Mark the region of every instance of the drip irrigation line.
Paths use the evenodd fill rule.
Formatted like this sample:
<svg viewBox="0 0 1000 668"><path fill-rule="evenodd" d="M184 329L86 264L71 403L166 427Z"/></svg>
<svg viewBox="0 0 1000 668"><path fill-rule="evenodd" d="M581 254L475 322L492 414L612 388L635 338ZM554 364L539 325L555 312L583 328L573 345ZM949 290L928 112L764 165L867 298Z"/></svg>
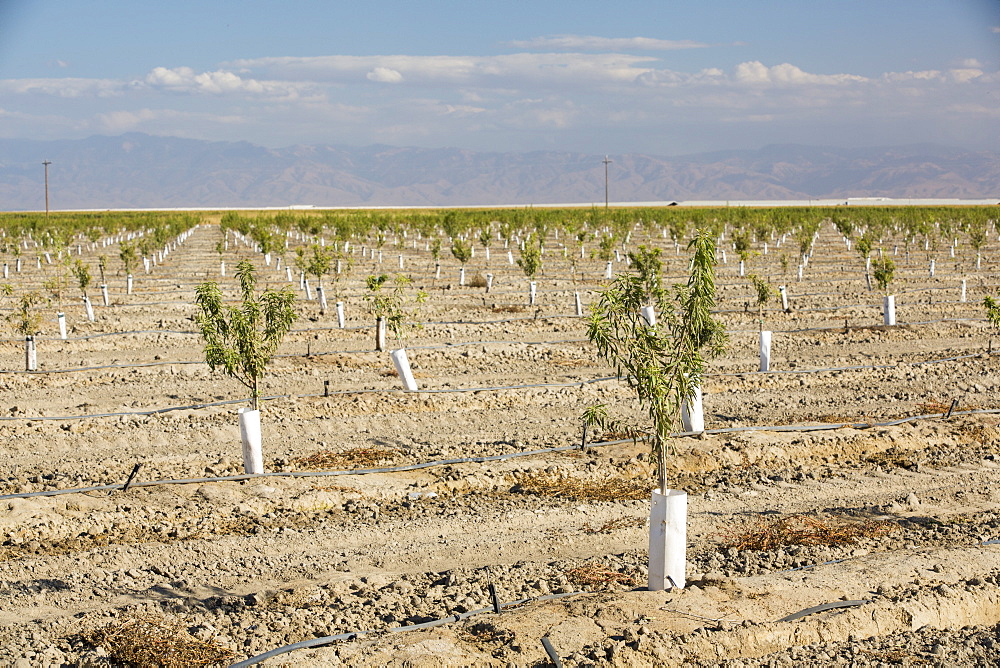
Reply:
<svg viewBox="0 0 1000 668"><path fill-rule="evenodd" d="M537 316L528 316L495 320L428 321L423 323L423 327L452 327L458 325L484 326L544 320L565 319L581 320L586 317L569 314L550 313ZM63 339L59 337L35 337L39 341L82 341L106 337L148 334L169 334L191 336L197 336L199 332L191 330L130 330L118 332L107 332ZM366 331L374 328L368 324L341 328L335 326L295 329L289 330L292 334L312 333L330 331ZM820 307L809 309L792 309L795 314L828 311L852 308L866 308L874 310L880 307L875 304L855 304L829 307ZM942 318L928 321L900 322L897 326L933 324L947 322L986 322L986 318ZM825 327L803 328L784 330L771 330L777 333L790 333L842 329L839 324ZM756 318L756 315L744 309L717 309L712 313L742 313ZM0 339L4 343L17 343L23 340L15 337L14 339ZM941 301L933 304L956 304L973 302ZM768 309L764 313L782 313L781 309ZM175 302L161 302L160 304L172 304ZM524 306L526 310L532 307Z"/></svg>
<svg viewBox="0 0 1000 668"><path fill-rule="evenodd" d="M332 477L406 472L441 466L474 463L482 463L577 450L581 450L581 445L569 445L492 455L435 460L391 467L321 471L295 471L179 479L167 479L109 484L79 488L69 488L0 495L0 501L22 498L48 497L66 494L122 490L127 485L131 488L181 484L202 484L222 482L240 482L264 478L293 478ZM753 431L804 432L830 430L848 427L858 429L893 426L917 420L936 419L944 417L943 412L907 417L880 423L837 423L814 425L774 425L709 429L702 432L674 432L670 437L698 436L702 434L717 434ZM620 445L647 439L639 438L586 443L586 448ZM965 411L953 411L951 416L982 414L1000 414L1000 409L978 409ZM226 403L240 403L241 400Z"/></svg>
<svg viewBox="0 0 1000 668"><path fill-rule="evenodd" d="M930 364L993 354L985 351L955 357L881 365L864 365L811 369L772 370L767 372L726 372L704 374L708 376L735 376L764 373L780 373L787 374L850 370L893 368L904 365ZM0 369L0 374L16 375L21 374L38 375L107 369L136 368L171 365L202 364L199 360L175 360L126 364L119 364L27 371ZM588 339L571 339L535 341L484 340L474 341L446 342L442 345L407 346L412 350L437 350L476 345L514 345L537 346L576 343L588 343ZM303 357L348 354L363 354L377 352L369 349L339 349L302 353L284 353L273 357L286 359ZM138 330L129 332L99 334L75 339L80 340L107 336L148 333L185 334L196 334L192 332L169 330ZM831 331L842 330L843 326L832 326L789 330L770 330L774 333L798 333L816 331ZM980 319L954 318L906 323L902 325L924 325L945 322L980 322ZM732 334L753 334L760 330L731 330ZM341 328L318 328L313 330L295 330L300 332L337 330ZM0 342L17 343L21 341L7 339ZM370 329L366 328L342 328L348 329ZM58 341L62 339L42 339ZM553 316L558 317L576 317L572 316Z"/></svg>
<svg viewBox="0 0 1000 668"><path fill-rule="evenodd" d="M105 369L119 369L142 368L169 365L181 365L204 364L204 361L160 361L155 362L124 364L115 364L85 367L78 367L26 372L28 371L0 370L0 374L26 374L34 376L49 374L61 374L74 372L104 370Z"/></svg>
<svg viewBox="0 0 1000 668"><path fill-rule="evenodd" d="M59 421L111 417L136 416L148 416L183 410L195 410L212 407L242 403L247 401L242 398L180 406L174 406L137 411L124 411L81 415L59 416L0 416L0 421ZM433 393L462 393L533 388L546 388L579 387L583 385L616 380L616 377L602 377L593 379L563 383L541 383L506 386L464 388L426 389L412 394ZM267 402L282 399L299 399L362 394L400 394L408 392L401 388L389 388L387 389L356 389L332 391L327 393L292 395L288 394L260 397L258 401Z"/></svg>
<svg viewBox="0 0 1000 668"><path fill-rule="evenodd" d="M471 617L487 613L495 613L494 606L477 609L422 623L380 630L366 630L356 631L306 640L276 648L236 663L231 664L230 668L246 668L260 663L270 658L302 649L306 649L324 646L340 641L351 640L374 633L397 633L428 629L447 624L459 622ZM531 598L527 598L500 604L500 608L518 606L533 602L538 602L591 593L586 591L574 591Z"/></svg>
<svg viewBox="0 0 1000 668"><path fill-rule="evenodd" d="M754 376L774 374L786 374L791 375L856 370L875 370L901 368L907 366L918 366L942 363L960 360L1000 354L1000 351L996 352L980 352L946 358L938 358L929 360L906 362L899 362L894 364L872 365L861 365L837 367L805 369L770 370L766 372L757 371L737 372L716 372L703 374L704 377L731 377Z"/></svg>
<svg viewBox="0 0 1000 668"><path fill-rule="evenodd" d="M704 377L744 377L749 376L810 374L841 371L894 369L906 366L921 366L995 355L1000 353L984 351L955 357L880 365L867 365L806 369L773 370L765 372L755 371L706 373ZM243 402L243 398L190 405L175 406L139 411L124 411L94 414L57 416L0 416L0 421L33 420L66 420L129 416L146 416L182 410L193 410ZM450 394L500 391L520 389L582 387L588 384L620 380L616 375L589 379L556 383L530 383L506 386L486 386L462 388L422 388L414 394ZM298 399L361 394L390 394L407 393L403 388L363 388L331 391L322 394L278 395L261 398L261 402L290 398ZM199 361L166 361L129 365L110 365L35 372L0 370L0 374L25 374L32 375L121 368L136 368L168 365L203 364ZM583 340L566 340L568 341L529 343L525 345L542 345L553 343L577 342ZM450 346L427 346L420 349L445 349ZM470 342L454 345L477 345L490 342ZM337 354L336 351L312 355ZM290 354L277 357L302 357Z"/></svg>
<svg viewBox="0 0 1000 668"><path fill-rule="evenodd" d="M811 607L777 620L779 622L791 622L815 613L823 612L828 610L846 607L853 607L868 604L872 602L871 600L849 600L847 601L839 601L827 603Z"/></svg>

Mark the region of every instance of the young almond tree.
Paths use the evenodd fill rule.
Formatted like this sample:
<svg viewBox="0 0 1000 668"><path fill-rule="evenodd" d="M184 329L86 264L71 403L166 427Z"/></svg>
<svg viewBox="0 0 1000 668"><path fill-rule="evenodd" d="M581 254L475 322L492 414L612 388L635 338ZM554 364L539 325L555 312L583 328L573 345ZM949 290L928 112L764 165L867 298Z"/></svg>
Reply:
<svg viewBox="0 0 1000 668"><path fill-rule="evenodd" d="M760 330L763 330L763 308L769 300L778 296L778 294L772 287L768 281L755 274L750 274L749 277L752 283L754 290L754 304L757 309Z"/></svg>
<svg viewBox="0 0 1000 668"><path fill-rule="evenodd" d="M92 279L88 265L81 260L77 259L74 264L72 269L73 273L77 280L78 285L84 298L88 297L87 291Z"/></svg>
<svg viewBox="0 0 1000 668"><path fill-rule="evenodd" d="M332 267L332 263L334 258L333 254L324 247L319 244L312 244L312 254L308 261L306 269L307 274L315 276L317 281L317 288L320 292L324 290L322 282L323 276L330 272ZM320 314L325 316L325 294L319 301Z"/></svg>
<svg viewBox="0 0 1000 668"><path fill-rule="evenodd" d="M32 371L36 369L36 362L34 337L41 329L41 316L33 308L44 301L43 297L37 292L22 294L13 313L8 314L7 318L16 332L25 337L26 349L26 360L25 371ZM10 296L13 291L9 285L4 285L1 291L6 296Z"/></svg>
<svg viewBox="0 0 1000 668"><path fill-rule="evenodd" d="M986 296L983 301L982 304L986 312L987 319L990 323L993 331L1000 329L1000 303L991 296ZM991 334L989 344L989 350L992 350L992 331Z"/></svg>
<svg viewBox="0 0 1000 668"><path fill-rule="evenodd" d="M679 422L684 401L691 399L700 385L707 358L720 354L726 341L725 329L710 313L715 304L715 237L703 230L697 233L687 247L695 252L687 285L676 285L659 293L655 301L661 324L651 328L639 312L648 299L646 287L638 276L623 274L617 276L593 306L588 327L588 337L596 346L599 354L634 391L652 424L645 429L623 424L609 416L604 404L590 409L584 415L585 423L630 433L647 435L657 468L657 480L662 493L667 494L667 449L671 434Z"/></svg>
<svg viewBox="0 0 1000 668"><path fill-rule="evenodd" d="M451 250L452 254L460 263L464 267L470 260L472 256L472 247L468 243L456 238L453 242Z"/></svg>
<svg viewBox="0 0 1000 668"><path fill-rule="evenodd" d="M294 309L295 295L289 286L280 290L268 289L258 295L255 291L257 281L253 264L245 258L237 266L236 273L241 289L241 302L237 307L224 304L222 293L217 282L207 282L197 286L196 299L199 310L196 320L205 343L206 362L212 370L221 369L249 389L251 410L258 410L259 383L272 357L296 318Z"/></svg>
<svg viewBox="0 0 1000 668"><path fill-rule="evenodd" d="M874 240L871 234L866 232L857 239L856 246L856 250L865 263L865 277L868 290L871 290L870 255L874 245Z"/></svg>
<svg viewBox="0 0 1000 668"><path fill-rule="evenodd" d="M482 229L479 236L480 244L485 248L486 262L488 267L490 256L489 251L492 241L490 228L487 226Z"/></svg>
<svg viewBox="0 0 1000 668"><path fill-rule="evenodd" d="M883 294L888 295L888 288L894 277L895 267L894 261L889 256L884 256L874 261L872 268L872 272L876 283L879 287Z"/></svg>
<svg viewBox="0 0 1000 668"><path fill-rule="evenodd" d="M26 337L34 336L40 332L42 318L33 308L43 303L44 299L38 292L29 292L21 296L13 313L7 315L8 320L16 332ZM13 293L10 287L5 285L2 292L6 297Z"/></svg>
<svg viewBox="0 0 1000 668"><path fill-rule="evenodd" d="M131 275L137 261L136 250L135 245L124 241L120 246L119 257L123 265L126 275Z"/></svg>
<svg viewBox="0 0 1000 668"><path fill-rule="evenodd" d="M529 280L533 280L542 266L541 245L540 238L537 243L532 235L529 235L525 242L524 246L517 261L518 266L520 266Z"/></svg>
<svg viewBox="0 0 1000 668"><path fill-rule="evenodd" d="M648 304L660 298L663 292L662 283L662 270L661 249L648 247L644 245L640 245L637 250L628 252L628 257L632 267L635 271L642 287Z"/></svg>
<svg viewBox="0 0 1000 668"><path fill-rule="evenodd" d="M370 313L376 317L385 319L386 327L395 337L399 346L403 346L406 336L410 329L420 328L417 318L418 307L426 301L427 293L420 289L411 295L407 295L407 290L412 284L411 279L399 273L392 277L386 274L367 276L366 285L369 291L364 297L369 306Z"/></svg>

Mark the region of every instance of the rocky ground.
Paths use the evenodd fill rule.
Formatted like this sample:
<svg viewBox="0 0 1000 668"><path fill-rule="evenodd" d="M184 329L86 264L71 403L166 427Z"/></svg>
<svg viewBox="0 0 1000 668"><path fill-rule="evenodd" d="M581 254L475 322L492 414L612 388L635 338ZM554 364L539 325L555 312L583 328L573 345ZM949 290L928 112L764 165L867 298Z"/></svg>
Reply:
<svg viewBox="0 0 1000 668"><path fill-rule="evenodd" d="M750 269L788 287L790 310L768 306L764 325L774 331L773 373L757 373L757 314L747 307L751 287L731 263L720 266L720 314L732 339L725 355L712 363L704 389L707 434L677 439L670 484L689 493L689 586L669 593L645 591L647 522L652 473L646 447L614 434L590 434L591 448L581 450L581 413L597 403L641 421L641 411L586 341L584 320L574 316L574 291L588 304L600 288L604 262L582 260L575 278L552 240L535 306L527 307L527 281L496 247L488 269L479 251L467 274L494 273L494 290L458 285L457 263L445 261L440 280L424 248L386 250L382 264L358 255L352 271L327 288L346 302L346 328L312 302L300 303L300 318L265 378L264 445L267 476L244 478L235 412L246 395L241 385L206 368L194 326L194 287L218 275L217 226L202 227L125 294L122 277L110 277L112 300L92 324L68 304L69 339L60 341L51 312L39 345L39 372L23 373L23 343L10 338L0 343L0 660L1 665L120 665L126 630L162 652L183 630L227 664L299 641L354 632L369 633L268 658L267 665L547 665L544 637L565 665L985 665L1000 661L1000 448L996 397L1000 373L980 301L994 286L996 242L985 249L982 268L938 250L936 276L928 276L925 253L897 259L897 327L881 327L880 296L866 290L862 262L826 227L802 279L780 269L781 247L751 260ZM419 315L425 326L405 342L422 392L403 393L386 352L376 352L360 286L368 273L394 271L401 252L408 273L430 296ZM739 542L746 529L788 518L870 530L840 544L749 549ZM10 280L19 291L45 279L33 265ZM670 246L667 273L679 279L687 261ZM396 628L478 613L423 630L389 633ZM284 270L261 269L268 284L283 285ZM230 267L250 251L233 249L225 256ZM503 605L495 614L490 585Z"/></svg>

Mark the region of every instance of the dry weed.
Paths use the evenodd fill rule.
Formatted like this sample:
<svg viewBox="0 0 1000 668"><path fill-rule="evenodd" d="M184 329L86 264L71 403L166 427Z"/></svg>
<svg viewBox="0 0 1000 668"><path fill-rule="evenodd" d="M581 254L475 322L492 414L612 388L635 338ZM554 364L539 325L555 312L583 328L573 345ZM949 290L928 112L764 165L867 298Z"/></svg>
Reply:
<svg viewBox="0 0 1000 668"><path fill-rule="evenodd" d="M898 526L890 522L867 521L860 523L834 525L829 522L813 517L797 514L773 520L758 518L742 529L723 536L722 546L743 550L768 551L790 546L841 545L852 544L862 537L878 538L896 530Z"/></svg>
<svg viewBox="0 0 1000 668"><path fill-rule="evenodd" d="M511 630L498 628L487 622L477 622L460 630L458 634L462 640L478 645L484 650L489 652L496 658L503 656L504 650L515 640L515 634Z"/></svg>
<svg viewBox="0 0 1000 668"><path fill-rule="evenodd" d="M967 404L956 402L952 408L952 402L943 402L932 399L916 404L916 415L930 415L939 414L946 415L951 412L977 410L983 407L979 405Z"/></svg>
<svg viewBox="0 0 1000 668"><path fill-rule="evenodd" d="M466 287L475 288L487 288L487 280L485 276L481 273L477 273L466 280Z"/></svg>
<svg viewBox="0 0 1000 668"><path fill-rule="evenodd" d="M1000 429L987 425L977 424L975 425L964 425L959 428L959 433L970 443L985 446L1000 443Z"/></svg>
<svg viewBox="0 0 1000 668"><path fill-rule="evenodd" d="M495 313L522 313L526 310L524 306L516 305L507 305L503 306L494 306L492 310Z"/></svg>
<svg viewBox="0 0 1000 668"><path fill-rule="evenodd" d="M899 649L879 650L872 650L861 648L858 651L863 654L870 656L874 659L887 664L904 666L921 665L929 665L933 662L926 658L913 655L912 652Z"/></svg>
<svg viewBox="0 0 1000 668"><path fill-rule="evenodd" d="M569 579L574 582L581 585L602 585L617 584L629 586L636 586L639 584L635 577L626 573L622 573L600 566L587 565L571 569L566 574Z"/></svg>
<svg viewBox="0 0 1000 668"><path fill-rule="evenodd" d="M633 517L624 517L609 520L598 528L591 527L589 523L585 523L582 529L585 534L607 534L619 529L634 527L645 526L647 521L643 518Z"/></svg>
<svg viewBox="0 0 1000 668"><path fill-rule="evenodd" d="M918 414L946 414L951 406L951 403L945 403L931 399L924 402L918 403L916 407Z"/></svg>
<svg viewBox="0 0 1000 668"><path fill-rule="evenodd" d="M324 492L351 493L363 496L365 495L359 490L355 488L345 486L333 485L313 485L310 488L315 491Z"/></svg>
<svg viewBox="0 0 1000 668"><path fill-rule="evenodd" d="M563 357L553 357L549 362L560 367L574 368L585 367L594 363L590 360L579 358L573 358Z"/></svg>
<svg viewBox="0 0 1000 668"><path fill-rule="evenodd" d="M377 466L393 462L397 457L399 453L395 451L373 448L356 448L341 452L335 452L328 450L322 450L306 456L293 458L292 465L305 470L351 469L358 469L373 468Z"/></svg>
<svg viewBox="0 0 1000 668"><path fill-rule="evenodd" d="M615 501L620 500L644 500L650 495L651 483L645 479L633 479L627 480L616 478L601 480L582 480L563 475L541 471L537 473L522 474L516 478L516 484L512 491L520 493L567 498L577 500Z"/></svg>
<svg viewBox="0 0 1000 668"><path fill-rule="evenodd" d="M140 615L130 619L113 623L81 633L81 637L89 644L102 647L111 659L129 666L144 667L184 668L196 666L208 666L228 663L235 657L233 652L213 641L204 641L194 637L186 631L184 622L176 619L168 619L150 615Z"/></svg>
<svg viewBox="0 0 1000 668"><path fill-rule="evenodd" d="M866 457L864 461L887 467L904 468L909 469L919 463L916 458L917 454L913 451L907 451L894 447L881 452L877 452Z"/></svg>

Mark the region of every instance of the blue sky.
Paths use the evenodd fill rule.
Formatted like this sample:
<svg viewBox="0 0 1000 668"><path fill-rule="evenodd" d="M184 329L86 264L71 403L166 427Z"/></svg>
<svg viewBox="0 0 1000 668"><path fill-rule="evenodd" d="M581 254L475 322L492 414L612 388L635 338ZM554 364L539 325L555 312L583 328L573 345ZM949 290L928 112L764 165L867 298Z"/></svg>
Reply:
<svg viewBox="0 0 1000 668"><path fill-rule="evenodd" d="M490 2L475 0L314 1L220 0L153 2L118 0L0 0L0 138L55 139L136 132L203 139L242 141L273 147L297 144L397 145L499 151L559 150L598 153L641 152L668 155L786 143L838 146L878 146L929 141L968 148L1000 150L1000 0L701 0Z"/></svg>

